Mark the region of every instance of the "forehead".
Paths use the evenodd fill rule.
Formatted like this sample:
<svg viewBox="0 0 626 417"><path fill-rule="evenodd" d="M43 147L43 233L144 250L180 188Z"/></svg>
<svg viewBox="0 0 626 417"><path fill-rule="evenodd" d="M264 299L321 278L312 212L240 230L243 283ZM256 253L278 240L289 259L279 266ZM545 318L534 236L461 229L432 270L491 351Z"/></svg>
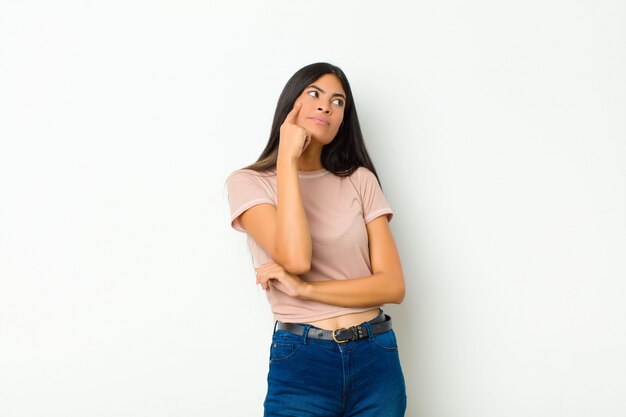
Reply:
<svg viewBox="0 0 626 417"><path fill-rule="evenodd" d="M333 74L324 74L319 78L311 83L309 86L313 85L317 86L321 88L326 92L331 94L340 93L346 95L341 82L338 77Z"/></svg>

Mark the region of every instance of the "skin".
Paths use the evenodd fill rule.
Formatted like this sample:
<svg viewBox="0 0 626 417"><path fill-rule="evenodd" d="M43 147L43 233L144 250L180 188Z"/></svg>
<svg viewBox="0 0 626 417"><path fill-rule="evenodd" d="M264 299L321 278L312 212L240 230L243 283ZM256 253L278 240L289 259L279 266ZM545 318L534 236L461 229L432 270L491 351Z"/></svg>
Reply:
<svg viewBox="0 0 626 417"><path fill-rule="evenodd" d="M290 124L294 123L294 115L296 125L304 129L310 137L310 141L301 154L290 154L298 157L298 169L304 171L322 169L321 154L323 146L328 144L334 139L343 120L346 95L339 79L331 74L325 74L305 89L296 101L296 106L289 115L293 116L285 121ZM324 119L329 122L329 126L321 125L314 119ZM279 148L279 159L281 157Z"/></svg>
<svg viewBox="0 0 626 417"><path fill-rule="evenodd" d="M268 204L262 204L252 207L241 215L240 222L246 230L275 261L261 265L256 271L256 281L266 291L282 291L293 297L347 307L364 307L381 304L402 302L405 294L404 279L399 257L386 216L380 216L366 225L368 237L372 275L345 280L334 280L330 276L328 281L308 282L301 279L298 275L310 270L311 250L311 238L301 201L297 172L321 169L321 152L323 147L334 139L343 120L345 100L345 93L339 79L331 74L326 74L315 81L302 92L281 127L277 168L278 207ZM346 328L374 318L378 313L378 308L359 313L350 314L308 323L324 329ZM323 119L328 123L320 123L315 119Z"/></svg>

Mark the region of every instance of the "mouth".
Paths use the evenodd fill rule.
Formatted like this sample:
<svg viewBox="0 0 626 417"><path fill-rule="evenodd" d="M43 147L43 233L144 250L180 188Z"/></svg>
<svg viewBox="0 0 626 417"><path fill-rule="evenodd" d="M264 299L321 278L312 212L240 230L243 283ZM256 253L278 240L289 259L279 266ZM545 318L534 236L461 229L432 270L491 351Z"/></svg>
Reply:
<svg viewBox="0 0 626 417"><path fill-rule="evenodd" d="M326 120L321 118L311 117L310 119L317 124L321 125L328 126L330 125L329 121Z"/></svg>

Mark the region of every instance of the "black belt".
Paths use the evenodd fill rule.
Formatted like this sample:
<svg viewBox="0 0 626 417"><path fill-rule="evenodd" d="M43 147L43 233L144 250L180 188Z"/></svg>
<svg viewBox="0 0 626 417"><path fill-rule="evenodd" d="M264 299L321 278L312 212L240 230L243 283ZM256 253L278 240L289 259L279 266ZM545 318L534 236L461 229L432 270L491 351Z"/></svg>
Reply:
<svg viewBox="0 0 626 417"><path fill-rule="evenodd" d="M338 343L345 343L349 341L355 341L369 336L367 328L364 323L359 325L348 328L341 328L333 330L325 330L314 327L310 327L307 337L326 340L333 340ZM392 326L391 317L381 312L377 317L368 322L372 330L373 334L383 333L391 330ZM305 325L293 323L284 323L280 321L276 323L276 330L283 330L299 336L303 336L305 329Z"/></svg>

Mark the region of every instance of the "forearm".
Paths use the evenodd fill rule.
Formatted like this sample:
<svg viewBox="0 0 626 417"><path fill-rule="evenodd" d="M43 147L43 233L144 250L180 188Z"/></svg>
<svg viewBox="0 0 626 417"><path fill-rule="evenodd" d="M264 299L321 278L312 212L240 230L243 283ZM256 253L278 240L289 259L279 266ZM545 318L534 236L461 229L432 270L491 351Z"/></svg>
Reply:
<svg viewBox="0 0 626 417"><path fill-rule="evenodd" d="M370 276L345 280L334 280L306 282L299 298L344 307L364 307L390 303L398 304L402 302L405 294L405 290L403 274L399 272L384 272L376 273Z"/></svg>
<svg viewBox="0 0 626 417"><path fill-rule="evenodd" d="M278 199L275 247L276 259L287 271L294 273L306 273L310 268L312 252L312 243L308 223L302 202L297 169L297 160L291 159L279 159L277 163L277 195Z"/></svg>

